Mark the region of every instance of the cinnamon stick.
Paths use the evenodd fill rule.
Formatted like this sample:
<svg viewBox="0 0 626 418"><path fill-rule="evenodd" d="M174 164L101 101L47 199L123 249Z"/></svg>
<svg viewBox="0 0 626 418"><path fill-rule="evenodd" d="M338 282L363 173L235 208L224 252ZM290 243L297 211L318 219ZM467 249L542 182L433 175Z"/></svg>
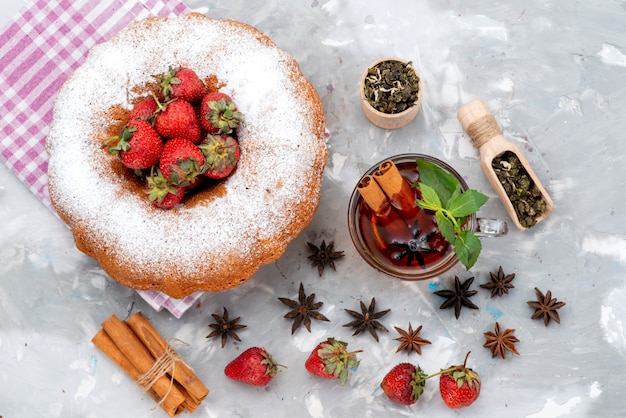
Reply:
<svg viewBox="0 0 626 418"><path fill-rule="evenodd" d="M375 212L378 214L385 214L389 209L389 201L378 183L369 175L365 175L360 181L357 186L358 191L367 205Z"/></svg>
<svg viewBox="0 0 626 418"><path fill-rule="evenodd" d="M165 353L174 351L141 312L137 312L128 319L129 326L154 358L159 358ZM183 360L175 362L172 373L174 378L198 404L202 400L210 393L208 389L197 377L193 371Z"/></svg>
<svg viewBox="0 0 626 418"><path fill-rule="evenodd" d="M125 322L120 321L114 314L102 323L102 327L117 347L127 358L130 362L139 372L143 376L151 369L155 362L155 358L150 353ZM185 400L184 396L167 376L163 375L156 380L151 387L158 396L160 400L160 405L165 412L170 416L175 416L185 409L181 406ZM105 354L110 355L106 351Z"/></svg>
<svg viewBox="0 0 626 418"><path fill-rule="evenodd" d="M401 211L410 211L415 210L416 206L415 201L415 193L411 186L403 177L393 161L387 160L380 164L379 169L372 175L392 204L392 205Z"/></svg>
<svg viewBox="0 0 626 418"><path fill-rule="evenodd" d="M174 386L182 393L185 398L184 403L183 401L182 406L186 409L191 413L192 413L200 406L201 400L196 399L188 393L184 387L181 384L174 380Z"/></svg>
<svg viewBox="0 0 626 418"><path fill-rule="evenodd" d="M141 373L136 368L119 349L104 330L100 330L92 339L92 343L104 353L119 367L130 377L136 382L141 377ZM156 402L159 402L159 397L154 390L150 388L146 393Z"/></svg>

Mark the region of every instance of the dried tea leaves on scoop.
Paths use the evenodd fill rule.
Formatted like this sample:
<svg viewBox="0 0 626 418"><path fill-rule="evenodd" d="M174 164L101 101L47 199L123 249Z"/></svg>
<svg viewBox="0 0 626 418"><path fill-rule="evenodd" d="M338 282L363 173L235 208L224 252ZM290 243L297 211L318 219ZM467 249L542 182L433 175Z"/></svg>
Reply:
<svg viewBox="0 0 626 418"><path fill-rule="evenodd" d="M499 181L506 193L513 206L519 222L523 227L528 228L536 224L538 219L548 208L547 204L541 192L536 186L532 179L515 153L507 151L492 159L492 167Z"/></svg>

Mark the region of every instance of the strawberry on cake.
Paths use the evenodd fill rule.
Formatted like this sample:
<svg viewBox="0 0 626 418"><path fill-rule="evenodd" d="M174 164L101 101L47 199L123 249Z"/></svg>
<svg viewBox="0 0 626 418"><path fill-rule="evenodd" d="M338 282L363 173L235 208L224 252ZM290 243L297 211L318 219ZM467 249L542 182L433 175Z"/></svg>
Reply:
<svg viewBox="0 0 626 418"><path fill-rule="evenodd" d="M194 13L175 18L150 18L132 23L108 41L93 48L83 65L70 77L59 92L47 144L49 159L49 190L56 211L72 231L78 249L95 258L112 278L133 289L155 289L177 298L199 291L220 291L237 286L252 277L260 267L279 258L289 244L310 222L319 203L322 176L327 157L323 109L317 92L303 76L296 61L255 28L240 22L213 19Z"/></svg>

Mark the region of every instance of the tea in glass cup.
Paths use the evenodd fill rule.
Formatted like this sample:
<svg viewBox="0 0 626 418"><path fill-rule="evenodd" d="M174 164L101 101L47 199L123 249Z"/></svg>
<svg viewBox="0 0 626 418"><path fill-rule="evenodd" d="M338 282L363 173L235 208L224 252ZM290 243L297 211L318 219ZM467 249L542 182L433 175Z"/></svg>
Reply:
<svg viewBox="0 0 626 418"><path fill-rule="evenodd" d="M458 181L462 192L468 191L469 187L464 180L451 166L431 156L420 154L402 154L387 159L369 168L359 181L351 196L348 212L348 223L351 237L356 249L366 262L376 269L388 275L409 280L419 280L435 277L455 266L459 261L452 246L443 236L439 230L434 212L417 206L414 202L421 197L419 189L410 186L420 180L417 164L417 159L431 162L454 176ZM480 219L474 213L466 218L463 228L474 231L477 236L499 236L507 233L506 222L492 219ZM387 174L387 170L391 171L396 170L396 175Z"/></svg>

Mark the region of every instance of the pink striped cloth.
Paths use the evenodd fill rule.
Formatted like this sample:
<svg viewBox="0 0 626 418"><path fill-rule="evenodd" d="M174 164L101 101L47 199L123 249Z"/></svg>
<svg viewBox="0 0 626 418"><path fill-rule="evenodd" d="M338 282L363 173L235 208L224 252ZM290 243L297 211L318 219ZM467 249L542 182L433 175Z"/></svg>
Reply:
<svg viewBox="0 0 626 418"><path fill-rule="evenodd" d="M170 16L182 14L190 11L185 4L177 0L33 0L0 33L0 80L2 95L0 102L0 158L36 196L53 211L47 187L47 155L45 149L46 138L52 118L53 103L59 89L70 74L81 64L92 47L109 39L114 34L134 20L154 16ZM156 311L165 308L178 318L199 299L200 292L182 299L173 299L160 292L152 291L137 291Z"/></svg>

